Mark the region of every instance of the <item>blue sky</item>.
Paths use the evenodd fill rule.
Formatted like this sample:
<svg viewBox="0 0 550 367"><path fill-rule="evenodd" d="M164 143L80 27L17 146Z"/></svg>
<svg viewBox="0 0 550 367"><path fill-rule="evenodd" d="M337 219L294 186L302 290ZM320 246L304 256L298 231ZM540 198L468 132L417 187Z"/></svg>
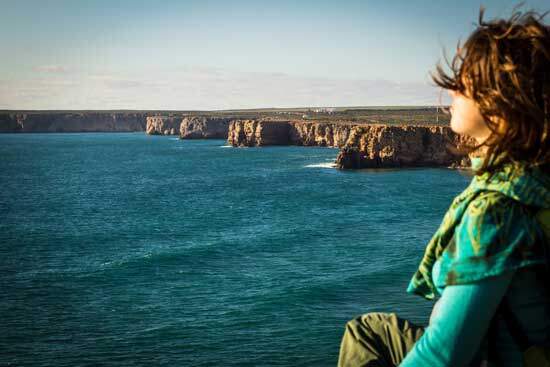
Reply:
<svg viewBox="0 0 550 367"><path fill-rule="evenodd" d="M180 110L312 106L400 105L433 105L438 103L439 91L430 84L428 76L445 47L452 56L457 40L466 38L473 29L481 3L486 7L488 17L507 16L518 1L391 1L293 1L95 0L0 0L0 45L3 52L0 62L0 108L15 109L163 109ZM550 9L547 1L526 1L524 7L541 11Z"/></svg>

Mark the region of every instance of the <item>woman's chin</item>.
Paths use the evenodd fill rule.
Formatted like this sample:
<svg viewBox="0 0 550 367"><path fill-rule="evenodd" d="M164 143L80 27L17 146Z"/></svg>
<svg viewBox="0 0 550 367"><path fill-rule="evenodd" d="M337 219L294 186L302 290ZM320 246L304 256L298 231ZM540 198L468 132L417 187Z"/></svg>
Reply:
<svg viewBox="0 0 550 367"><path fill-rule="evenodd" d="M451 130L456 133L462 135L466 134L465 133L465 132L461 127L460 125L455 122L453 124L453 120L451 120L450 125Z"/></svg>

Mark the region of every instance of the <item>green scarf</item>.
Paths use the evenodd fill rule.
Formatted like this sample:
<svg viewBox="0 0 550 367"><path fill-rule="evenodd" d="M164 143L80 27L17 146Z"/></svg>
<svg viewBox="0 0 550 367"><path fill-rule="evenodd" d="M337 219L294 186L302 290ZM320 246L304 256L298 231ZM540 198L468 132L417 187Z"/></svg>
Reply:
<svg viewBox="0 0 550 367"><path fill-rule="evenodd" d="M429 242L422 260L408 287L407 292L417 294L432 300L437 292L436 287L474 282L485 278L530 265L544 263L541 246L534 246L545 235L534 217L539 208L550 208L550 175L539 167L510 162L503 165L490 177L488 173L474 176L468 187L454 199L444 217L440 226ZM432 279L432 267L437 260L441 260L441 270L437 279ZM472 158L472 169L480 168L481 158Z"/></svg>

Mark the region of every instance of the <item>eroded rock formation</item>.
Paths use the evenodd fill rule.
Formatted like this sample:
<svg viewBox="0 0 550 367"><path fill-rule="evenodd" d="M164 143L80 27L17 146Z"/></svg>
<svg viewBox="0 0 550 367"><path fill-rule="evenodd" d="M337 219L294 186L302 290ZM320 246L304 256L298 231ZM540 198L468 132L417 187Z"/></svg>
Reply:
<svg viewBox="0 0 550 367"><path fill-rule="evenodd" d="M210 138L215 139L228 139L228 131L231 118L212 117L202 116L188 116L183 119L180 126L179 132L182 139L206 139Z"/></svg>
<svg viewBox="0 0 550 367"><path fill-rule="evenodd" d="M233 146L253 146L276 145L290 145L294 143L291 140L290 132L291 126L289 121L275 121L253 120L234 120L229 123L228 139L228 143Z"/></svg>
<svg viewBox="0 0 550 367"><path fill-rule="evenodd" d="M409 126L366 124L322 123L303 121L238 120L234 120L229 126L228 143L233 146L292 145L323 146L342 148L335 163L340 168L372 168L395 167L434 166L461 167L469 165L469 159L456 154L456 147L462 144L467 140L452 132L449 127L439 126Z"/></svg>
<svg viewBox="0 0 550 367"><path fill-rule="evenodd" d="M352 129L355 125L348 123L327 123L319 122L297 121L292 121L290 130L290 139L293 144L297 145L314 146L343 147L346 143Z"/></svg>
<svg viewBox="0 0 550 367"><path fill-rule="evenodd" d="M108 112L49 112L20 113L4 113L0 114L0 132L125 132L144 131L146 126L146 121L147 113L131 112L118 112L114 113Z"/></svg>
<svg viewBox="0 0 550 367"><path fill-rule="evenodd" d="M179 134L180 129L180 125L182 121L182 116L155 116L147 117L146 122L146 133L150 135L175 135Z"/></svg>
<svg viewBox="0 0 550 367"><path fill-rule="evenodd" d="M423 166L448 166L460 164L460 159L453 152L453 148L459 144L459 137L450 128L441 126L398 126L378 125L354 126L345 145L346 149L341 151L335 163L341 168L365 168Z"/></svg>
<svg viewBox="0 0 550 367"><path fill-rule="evenodd" d="M449 127L435 126L394 126L374 125L372 126L359 126L353 129L346 144L337 157L336 163L339 168L368 168L391 167L434 166L462 167L469 165L469 159L456 154L456 148L464 144L467 140L454 133Z"/></svg>
<svg viewBox="0 0 550 367"><path fill-rule="evenodd" d="M341 121L327 122L300 120L282 120L274 118L235 119L229 115L224 116L192 115L188 113L165 113L161 116L158 112L59 112L38 111L29 113L21 112L10 112L0 113L0 132L112 132L145 131L149 134L178 135L183 139L202 139L206 138L225 139L233 146L291 145L336 147L341 149L335 163L339 168L362 168L428 166L467 167L470 163L468 158L456 155L456 148L469 140L454 134L447 126L370 124Z"/></svg>

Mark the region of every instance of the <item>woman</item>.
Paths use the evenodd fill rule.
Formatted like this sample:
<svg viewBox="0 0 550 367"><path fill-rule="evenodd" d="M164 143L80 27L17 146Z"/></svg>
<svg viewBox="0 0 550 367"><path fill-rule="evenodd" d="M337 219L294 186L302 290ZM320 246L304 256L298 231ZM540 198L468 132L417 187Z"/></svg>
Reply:
<svg viewBox="0 0 550 367"><path fill-rule="evenodd" d="M542 16L534 12L516 13L509 19L484 22L482 8L479 19L479 25L453 59L449 76L439 65L433 78L436 84L448 90L452 98L451 127L454 132L474 137L478 144L467 149L469 153L477 153L478 157L472 159L472 168L475 174L468 188L454 199L439 228L428 244L423 258L406 291L431 299L440 297L433 310L428 328L417 326L392 314L372 313L358 317L347 323L340 350L339 366L545 366L550 359L550 274L547 270L546 251L549 239L544 228L550 212L550 156L548 146L550 131L550 27L543 23Z"/></svg>

